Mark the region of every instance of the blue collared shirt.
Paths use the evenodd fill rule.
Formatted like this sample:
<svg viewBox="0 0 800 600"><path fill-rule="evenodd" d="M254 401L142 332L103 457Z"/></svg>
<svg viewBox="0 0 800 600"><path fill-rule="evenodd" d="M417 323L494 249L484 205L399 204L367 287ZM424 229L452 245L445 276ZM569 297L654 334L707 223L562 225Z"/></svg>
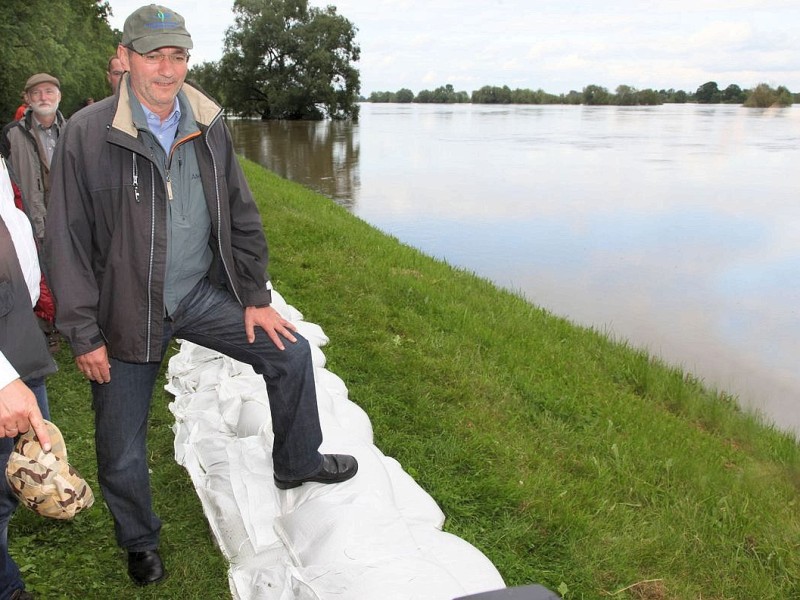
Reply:
<svg viewBox="0 0 800 600"><path fill-rule="evenodd" d="M148 128L168 155L176 136L181 116L181 112L179 102L176 96L174 103L173 109L167 118L162 122L160 117L140 103L144 112L146 119Z"/></svg>

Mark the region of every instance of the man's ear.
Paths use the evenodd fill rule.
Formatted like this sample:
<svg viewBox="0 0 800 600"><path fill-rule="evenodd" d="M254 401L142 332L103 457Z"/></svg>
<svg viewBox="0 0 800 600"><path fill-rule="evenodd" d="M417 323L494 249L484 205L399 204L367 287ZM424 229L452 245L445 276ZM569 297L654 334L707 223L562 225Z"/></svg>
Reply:
<svg viewBox="0 0 800 600"><path fill-rule="evenodd" d="M117 56L121 62L124 71L130 71L129 58L129 50L120 44L117 49Z"/></svg>

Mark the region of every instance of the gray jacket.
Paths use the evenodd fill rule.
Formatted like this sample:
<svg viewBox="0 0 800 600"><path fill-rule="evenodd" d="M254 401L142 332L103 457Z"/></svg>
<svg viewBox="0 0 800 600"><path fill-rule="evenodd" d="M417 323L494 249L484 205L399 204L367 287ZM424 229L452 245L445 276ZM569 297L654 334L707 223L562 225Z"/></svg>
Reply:
<svg viewBox="0 0 800 600"><path fill-rule="evenodd" d="M40 240L44 237L48 201L49 179L49 169L40 154L41 150L33 129L35 125L32 109L28 108L22 120L11 122L5 126L0 137L0 154L6 156L14 171L16 177L15 181L20 188L24 207L32 223L35 237ZM62 114L57 111L55 125L62 131L66 122Z"/></svg>
<svg viewBox="0 0 800 600"><path fill-rule="evenodd" d="M56 301L56 323L60 333L68 339L76 357L106 344L111 357L128 362L150 362L160 358L164 321L164 287L167 250L167 186L133 123L127 85L123 80L118 94L90 105L73 116L61 136L51 168L52 185L45 241L46 270ZM194 136L175 143L194 143L211 223L210 245L215 256L208 276L214 284L227 287L242 306L267 306L271 300L267 284L268 249L260 216L233 149L230 133L221 118L221 108L197 89L185 83L181 90L191 107L200 131Z"/></svg>
<svg viewBox="0 0 800 600"><path fill-rule="evenodd" d="M50 354L44 335L37 322L31 304L30 294L23 275L11 236L3 220L0 218L0 350L22 379L40 377L56 372L56 366Z"/></svg>

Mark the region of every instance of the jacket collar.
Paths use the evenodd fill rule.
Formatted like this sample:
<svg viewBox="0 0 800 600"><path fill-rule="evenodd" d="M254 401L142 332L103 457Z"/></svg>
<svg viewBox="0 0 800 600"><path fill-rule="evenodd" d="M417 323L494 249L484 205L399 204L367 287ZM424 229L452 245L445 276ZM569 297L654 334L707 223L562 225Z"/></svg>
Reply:
<svg viewBox="0 0 800 600"><path fill-rule="evenodd" d="M208 127L222 111L221 107L208 96L190 84L184 83L181 89L190 107L198 126ZM129 73L125 72L119 86L116 109L111 126L134 138L138 136L138 133L130 106L130 96L128 83Z"/></svg>
<svg viewBox="0 0 800 600"><path fill-rule="evenodd" d="M29 131L32 131L36 125L36 121L34 119L34 113L32 108L28 106L21 121L24 125L24 128ZM65 120L60 110L56 110L56 117L54 124L59 130L63 127Z"/></svg>

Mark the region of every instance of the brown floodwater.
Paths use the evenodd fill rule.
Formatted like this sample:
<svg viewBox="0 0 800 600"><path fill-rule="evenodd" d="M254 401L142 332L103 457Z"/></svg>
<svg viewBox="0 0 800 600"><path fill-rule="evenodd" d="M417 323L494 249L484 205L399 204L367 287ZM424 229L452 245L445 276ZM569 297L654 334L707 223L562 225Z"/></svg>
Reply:
<svg viewBox="0 0 800 600"><path fill-rule="evenodd" d="M421 250L520 293L551 312L625 340L691 372L710 385L736 395L744 406L757 411L785 430L800 434L800 375L795 365L800 349L800 179L796 174L800 158L800 108L761 110L735 106L673 105L650 107L379 105L363 104L359 123L229 121L237 152L287 178L321 192L376 227Z"/></svg>

